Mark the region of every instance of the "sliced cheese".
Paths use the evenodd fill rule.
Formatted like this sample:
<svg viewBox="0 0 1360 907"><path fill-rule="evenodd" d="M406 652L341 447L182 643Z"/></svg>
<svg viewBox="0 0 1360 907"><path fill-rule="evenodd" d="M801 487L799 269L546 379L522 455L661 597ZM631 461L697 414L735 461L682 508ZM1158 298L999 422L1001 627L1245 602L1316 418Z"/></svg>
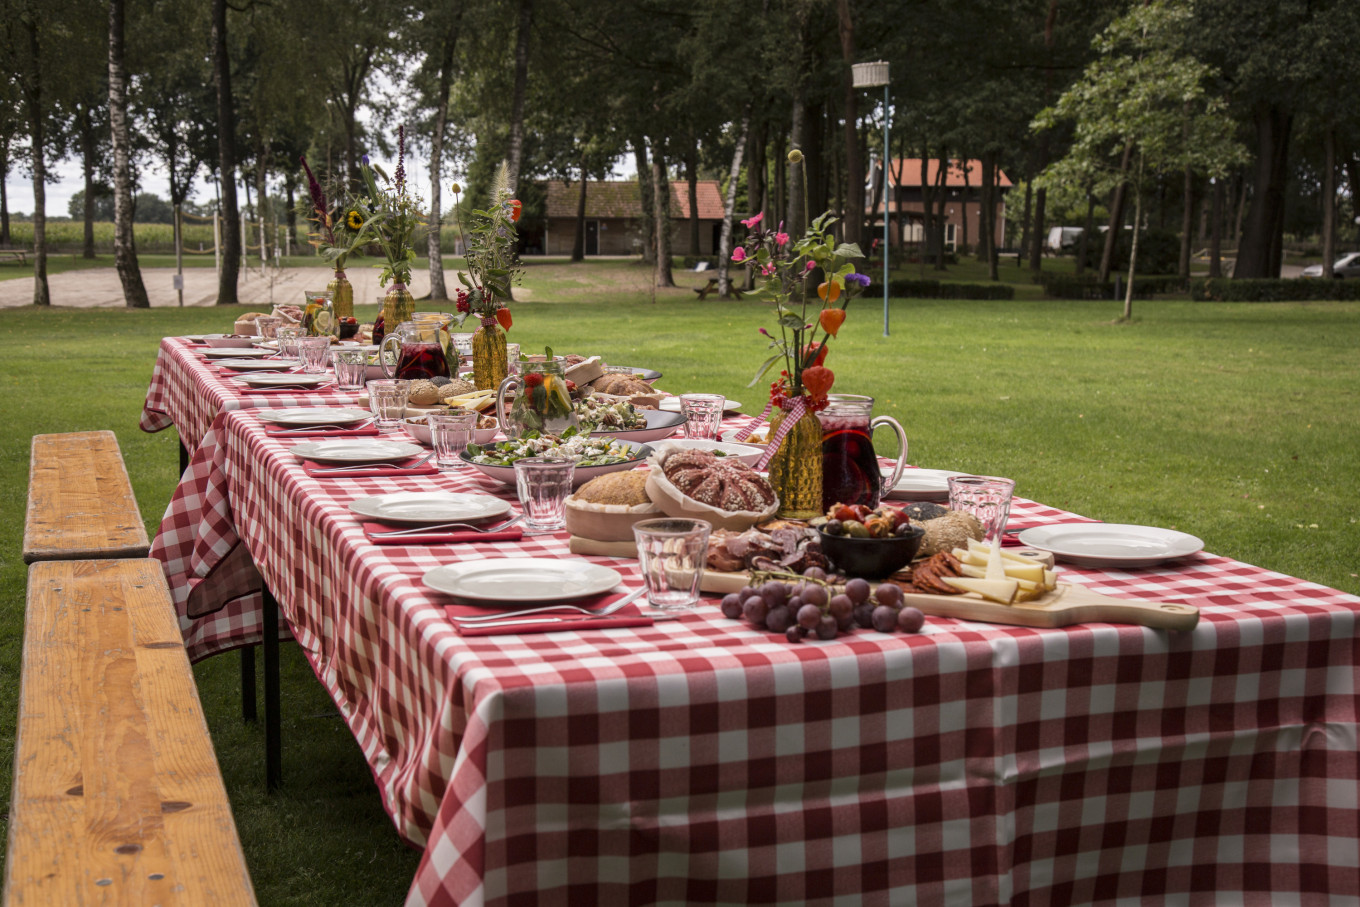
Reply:
<svg viewBox="0 0 1360 907"><path fill-rule="evenodd" d="M1037 562L1028 564L1011 561L1005 563L1005 572L1007 577L1020 580L1026 580L1038 584L1043 584L1045 571L1042 564Z"/></svg>
<svg viewBox="0 0 1360 907"><path fill-rule="evenodd" d="M1006 571L1001 545L998 543L991 546L986 567L986 579L991 580L1006 580Z"/></svg>
<svg viewBox="0 0 1360 907"><path fill-rule="evenodd" d="M1057 576L1056 571L1047 569L1044 570L1044 585L1046 589L1051 591L1056 589L1057 583Z"/></svg>
<svg viewBox="0 0 1360 907"><path fill-rule="evenodd" d="M1014 580L979 579L970 577L943 577L943 581L965 592L976 593L985 599L1008 605L1013 603L1019 590L1019 583Z"/></svg>

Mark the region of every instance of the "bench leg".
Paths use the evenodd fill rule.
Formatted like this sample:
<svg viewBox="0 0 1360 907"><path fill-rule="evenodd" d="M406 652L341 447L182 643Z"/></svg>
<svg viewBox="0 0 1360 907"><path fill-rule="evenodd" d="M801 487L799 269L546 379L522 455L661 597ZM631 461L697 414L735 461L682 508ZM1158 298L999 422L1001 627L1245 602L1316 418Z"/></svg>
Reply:
<svg viewBox="0 0 1360 907"><path fill-rule="evenodd" d="M281 751L279 656L279 611L278 602L266 586L263 595L264 600L263 617L265 738L266 754L266 789L271 793L282 785Z"/></svg>
<svg viewBox="0 0 1360 907"><path fill-rule="evenodd" d="M253 723L257 720L257 705L255 659L255 650L253 646L240 648L240 655L242 706L242 718L244 722Z"/></svg>

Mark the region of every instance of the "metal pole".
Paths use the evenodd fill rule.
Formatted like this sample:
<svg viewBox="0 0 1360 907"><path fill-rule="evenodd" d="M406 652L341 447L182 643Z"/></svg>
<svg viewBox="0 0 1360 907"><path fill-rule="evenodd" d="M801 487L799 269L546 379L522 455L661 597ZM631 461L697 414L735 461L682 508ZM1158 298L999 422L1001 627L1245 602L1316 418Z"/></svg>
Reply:
<svg viewBox="0 0 1360 907"><path fill-rule="evenodd" d="M177 276L176 285L179 307L183 307L183 251L181 206L177 203L174 208L174 239L176 250L176 258Z"/></svg>
<svg viewBox="0 0 1360 907"><path fill-rule="evenodd" d="M888 305L889 289L889 208L890 200L888 179L890 170L889 165L889 141L890 125L889 86L885 82L884 91L885 118L884 123L884 160L883 189L884 193L883 258L883 299L884 337L889 337L889 309Z"/></svg>

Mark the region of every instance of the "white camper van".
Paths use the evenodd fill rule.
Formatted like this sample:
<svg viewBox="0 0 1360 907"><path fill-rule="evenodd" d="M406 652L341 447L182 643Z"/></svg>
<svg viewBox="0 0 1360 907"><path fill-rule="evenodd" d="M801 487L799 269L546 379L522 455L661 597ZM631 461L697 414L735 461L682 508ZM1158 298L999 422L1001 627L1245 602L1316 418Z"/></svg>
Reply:
<svg viewBox="0 0 1360 907"><path fill-rule="evenodd" d="M1075 250L1083 232L1083 228L1075 227L1065 227L1055 226L1050 229L1047 239L1047 247L1054 252L1065 252Z"/></svg>

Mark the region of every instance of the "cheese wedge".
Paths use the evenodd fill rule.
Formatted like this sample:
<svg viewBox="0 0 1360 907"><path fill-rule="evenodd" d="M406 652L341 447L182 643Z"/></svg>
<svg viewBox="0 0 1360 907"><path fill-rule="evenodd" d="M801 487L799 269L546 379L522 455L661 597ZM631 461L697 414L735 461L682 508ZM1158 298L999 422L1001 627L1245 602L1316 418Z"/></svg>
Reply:
<svg viewBox="0 0 1360 907"><path fill-rule="evenodd" d="M1002 552L1002 547L999 543L991 546L988 557L986 568L986 579L991 580L1006 580L1006 573L1005 564Z"/></svg>
<svg viewBox="0 0 1360 907"><path fill-rule="evenodd" d="M1019 583L1014 580L979 579L970 577L942 577L943 581L965 592L975 593L987 600L1009 605L1015 601L1019 588Z"/></svg>

